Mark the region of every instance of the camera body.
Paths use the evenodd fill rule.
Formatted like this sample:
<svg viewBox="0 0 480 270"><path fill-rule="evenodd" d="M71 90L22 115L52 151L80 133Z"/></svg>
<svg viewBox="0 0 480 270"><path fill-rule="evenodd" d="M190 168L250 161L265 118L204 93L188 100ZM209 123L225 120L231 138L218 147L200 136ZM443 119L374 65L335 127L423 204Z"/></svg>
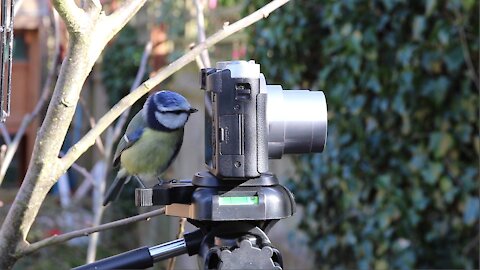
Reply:
<svg viewBox="0 0 480 270"><path fill-rule="evenodd" d="M268 154L266 108L267 104L267 93L260 92L260 76L259 65L250 65L245 62L236 62L232 65L228 62L221 62L218 69L203 69L201 74L202 78L202 89L206 90L206 94L211 102L212 108L211 117L207 111L205 117L205 125L206 151L206 163L211 173L223 179L254 178L268 171Z"/></svg>
<svg viewBox="0 0 480 270"><path fill-rule="evenodd" d="M211 103L211 113L206 111L205 118L205 162L211 173L223 180L234 180L255 178L268 171L268 158L280 158L285 153L306 153L323 151L326 142L327 130L327 109L324 95L322 91L292 90L283 91L282 87L278 85L267 85L265 78L260 71L260 65L252 61L229 61L217 63L217 68L203 69L201 73L201 89L205 90L207 97Z"/></svg>

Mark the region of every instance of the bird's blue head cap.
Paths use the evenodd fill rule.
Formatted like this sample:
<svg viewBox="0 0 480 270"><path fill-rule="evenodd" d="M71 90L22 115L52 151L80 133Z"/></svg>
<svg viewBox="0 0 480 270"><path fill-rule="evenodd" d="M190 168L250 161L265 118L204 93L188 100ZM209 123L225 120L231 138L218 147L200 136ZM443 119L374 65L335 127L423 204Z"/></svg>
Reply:
<svg viewBox="0 0 480 270"><path fill-rule="evenodd" d="M152 128L158 130L174 130L184 126L190 114L197 111L196 109L192 108L186 98L176 92L164 90L157 92L149 97L145 103L143 111L145 120L147 121L147 125Z"/></svg>

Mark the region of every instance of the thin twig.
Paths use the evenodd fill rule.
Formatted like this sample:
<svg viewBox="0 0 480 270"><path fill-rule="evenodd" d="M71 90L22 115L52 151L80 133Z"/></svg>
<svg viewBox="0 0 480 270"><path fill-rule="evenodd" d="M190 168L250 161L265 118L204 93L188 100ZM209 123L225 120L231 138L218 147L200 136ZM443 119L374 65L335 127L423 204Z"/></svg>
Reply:
<svg viewBox="0 0 480 270"><path fill-rule="evenodd" d="M195 5L196 9L197 32L197 37L198 43L202 43L205 42L206 38L205 29L204 14L203 10L204 8L203 4L201 0L194 0ZM203 66L206 67L211 67L211 64L208 52L208 50L204 50L200 55L201 60L202 58Z"/></svg>
<svg viewBox="0 0 480 270"><path fill-rule="evenodd" d="M73 169L82 175L84 178L95 186L95 182L92 176L88 170L82 166L78 165L77 163L73 163L71 167Z"/></svg>
<svg viewBox="0 0 480 270"><path fill-rule="evenodd" d="M120 100L117 104L98 121L96 126L87 133L83 138L70 148L66 155L61 160L63 167L67 168L87 150L94 144L96 138L124 111L154 87L180 69L195 59L202 51L244 28L266 17L272 12L290 0L274 0L260 9L244 18L231 25L225 25L224 28L208 38L205 42L200 44L196 47L169 65L163 68L153 77L146 81L134 91Z"/></svg>
<svg viewBox="0 0 480 270"><path fill-rule="evenodd" d="M73 163L71 167L71 168L79 173L83 176L90 182L93 184L94 184L94 178L90 172L84 167L76 163ZM65 154L62 152L60 152L60 157L61 157Z"/></svg>
<svg viewBox="0 0 480 270"><path fill-rule="evenodd" d="M13 13L14 17L15 17L20 9L24 1L25 0L16 0L14 3L14 15Z"/></svg>
<svg viewBox="0 0 480 270"><path fill-rule="evenodd" d="M5 157L5 154L7 150L7 145L3 144L0 147L0 163L2 163Z"/></svg>
<svg viewBox="0 0 480 270"><path fill-rule="evenodd" d="M65 242L71 239L89 235L95 232L98 232L130 224L136 222L144 220L148 220L153 217L165 214L165 208L161 208L156 210L141 214L131 217L104 224L95 227L87 228L59 235L52 236L34 243L28 245L22 248L19 248L16 252L16 257L24 256L36 251L41 248L55 244Z"/></svg>
<svg viewBox="0 0 480 270"><path fill-rule="evenodd" d="M0 123L0 128L1 134L5 144L7 144L7 145L11 143L11 137L4 123Z"/></svg>
<svg viewBox="0 0 480 270"><path fill-rule="evenodd" d="M84 6L82 8L88 13L92 14L97 12L101 11L102 7L102 6L99 0L86 0L88 1L83 1L83 3L80 3Z"/></svg>
<svg viewBox="0 0 480 270"><path fill-rule="evenodd" d="M145 45L138 71L137 72L136 77L130 89L130 93L139 87L146 72L147 68L148 60L150 56L152 49L152 42L150 41ZM123 128L126 123L130 111L130 107L123 112L116 124L114 129L112 143L118 139L121 135Z"/></svg>
<svg viewBox="0 0 480 270"><path fill-rule="evenodd" d="M475 69L470 53L468 46L468 42L466 36L465 30L463 26L464 20L464 18L459 10L455 10L454 12L459 22L457 28L458 28L460 41L462 48L464 58L471 78L477 88L477 91L480 91L480 78L479 80L480 75Z"/></svg>
<svg viewBox="0 0 480 270"><path fill-rule="evenodd" d="M466 35L463 27L459 26L459 34L462 47L463 54L472 80L477 88L478 91L480 91L480 87L479 74L475 69L469 50L468 45L468 43L466 39Z"/></svg>
<svg viewBox="0 0 480 270"><path fill-rule="evenodd" d="M51 66L42 89L42 94L34 109L31 113L33 117L36 117L44 107L51 93L53 81L57 76L57 69L59 61L58 60L60 56L60 45L61 41L60 24L59 20L60 20L58 12L52 8L52 12L54 28L54 52L51 59Z"/></svg>
<svg viewBox="0 0 480 270"><path fill-rule="evenodd" d="M3 159L1 164L0 165L0 185L1 185L5 177L6 172L11 163L13 157L16 152L26 130L29 124L33 119L30 114L26 114L23 119L21 123L13 140L10 144L7 145L7 149L5 153L4 159Z"/></svg>
<svg viewBox="0 0 480 270"><path fill-rule="evenodd" d="M105 18L105 24L109 26L112 25L112 27L107 34L108 40L109 40L125 26L128 21L134 16L141 7L145 4L146 0L128 0L118 9L115 12Z"/></svg>
<svg viewBox="0 0 480 270"><path fill-rule="evenodd" d="M196 8L197 32L197 39L199 43L203 43L206 41L205 26L204 15L203 11L204 7L200 0L194 0ZM211 67L211 64L209 55L208 50L204 49L200 55L196 57L196 62L199 68L202 69L207 67ZM177 239L179 239L183 237L185 229L186 218L179 218L179 226L178 230ZM204 96L205 110L211 117L212 113L212 106L211 101L207 93ZM176 261L176 257L172 257L168 263L167 270L173 270L175 266ZM193 49L192 47L189 49Z"/></svg>
<svg viewBox="0 0 480 270"><path fill-rule="evenodd" d="M94 191L98 191L103 193L103 191L100 191L104 185L98 183L104 182L102 177L106 174L100 171L99 173L100 169L105 172L107 170L105 161L107 157L103 157L103 160L98 160L88 173L91 177L86 177L76 190L73 196L74 204L78 204L81 199L83 199L88 191L92 186L96 188Z"/></svg>
<svg viewBox="0 0 480 270"><path fill-rule="evenodd" d="M86 263L91 263L95 261L97 252L98 241L100 236L100 232L93 232L89 237L89 242L87 250ZM105 207L103 206L101 202L97 203L97 207L95 210L94 218L93 222L93 226L99 226L101 223L102 218ZM103 194L103 192L99 192L97 198L94 198L100 201ZM105 182L104 180L103 183Z"/></svg>
<svg viewBox="0 0 480 270"><path fill-rule="evenodd" d="M95 215L94 216L94 226L100 225L103 215L104 209L101 198L104 193L107 175L107 169L105 166L102 177L97 181L97 188L94 192L94 196L99 197L94 200L93 206ZM106 165L111 160L113 145L121 135L124 126L127 120L130 109L125 111L117 122L112 132L114 136L107 136L104 159ZM151 42L148 42L145 46L144 50L136 77L130 89L130 92L136 89L140 84L146 72L148 61L152 47ZM95 233L90 236L87 252L87 263L91 263L95 260L99 235L99 233Z"/></svg>
<svg viewBox="0 0 480 270"><path fill-rule="evenodd" d="M200 70L204 68L206 68L206 66L203 61L200 55L196 56L195 59L196 63ZM189 47L190 50L194 49L196 45L195 43L191 43Z"/></svg>
<svg viewBox="0 0 480 270"><path fill-rule="evenodd" d="M82 110L87 118L88 118L91 129L92 128L96 125L96 123L95 119L90 112L89 107L86 103L84 99L81 97L80 96L79 101L83 108L83 110ZM106 155L105 154L105 148L102 140L100 136L96 139L95 143L102 156Z"/></svg>
<svg viewBox="0 0 480 270"><path fill-rule="evenodd" d="M203 8L204 8L202 3L200 3L200 0L194 0L196 8L197 30L197 37L199 43L205 42L206 36L205 32L205 28ZM196 58L196 62L200 70L207 67L211 67L211 64L209 55L208 50L204 50L200 56ZM205 110L210 117L212 117L212 103L207 93L205 93L204 98Z"/></svg>
<svg viewBox="0 0 480 270"><path fill-rule="evenodd" d="M480 238L480 234L478 234L466 244L462 250L462 254L468 256L468 253L474 248L478 246Z"/></svg>

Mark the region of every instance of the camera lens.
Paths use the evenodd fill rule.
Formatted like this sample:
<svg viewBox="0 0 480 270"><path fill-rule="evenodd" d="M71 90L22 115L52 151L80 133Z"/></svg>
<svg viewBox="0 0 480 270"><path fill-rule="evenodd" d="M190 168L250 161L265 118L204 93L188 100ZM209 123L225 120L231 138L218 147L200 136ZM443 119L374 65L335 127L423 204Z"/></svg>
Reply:
<svg viewBox="0 0 480 270"><path fill-rule="evenodd" d="M276 159L281 158L283 154L294 154L318 152L322 152L325 146L327 135L327 106L325 97L322 91L298 90L282 90L282 87L278 85L267 85L266 88L268 94L267 101L267 118L269 134L268 135L268 148L269 158Z"/></svg>

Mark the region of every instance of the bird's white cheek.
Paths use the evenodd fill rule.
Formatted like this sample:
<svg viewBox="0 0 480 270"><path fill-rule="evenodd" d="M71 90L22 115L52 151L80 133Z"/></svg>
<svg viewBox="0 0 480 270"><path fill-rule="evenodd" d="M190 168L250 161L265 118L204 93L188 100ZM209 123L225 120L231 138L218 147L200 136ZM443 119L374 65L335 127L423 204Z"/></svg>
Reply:
<svg viewBox="0 0 480 270"><path fill-rule="evenodd" d="M163 113L155 112L155 117L157 121L166 127L172 129L176 129L181 127L184 125L188 118L188 114L186 113L177 114L171 113Z"/></svg>

